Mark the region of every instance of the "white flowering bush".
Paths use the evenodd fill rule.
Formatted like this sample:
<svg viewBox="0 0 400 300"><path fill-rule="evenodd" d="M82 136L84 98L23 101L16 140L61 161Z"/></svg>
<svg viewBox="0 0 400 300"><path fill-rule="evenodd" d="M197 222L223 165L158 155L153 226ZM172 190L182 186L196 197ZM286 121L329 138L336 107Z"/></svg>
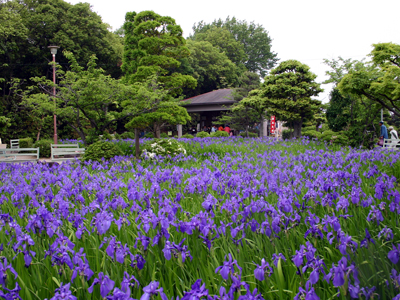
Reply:
<svg viewBox="0 0 400 300"><path fill-rule="evenodd" d="M179 154L186 154L186 151L182 143L179 142L174 139L154 139L144 144L143 149L142 156L151 159L155 158L157 156L169 156L173 157Z"/></svg>

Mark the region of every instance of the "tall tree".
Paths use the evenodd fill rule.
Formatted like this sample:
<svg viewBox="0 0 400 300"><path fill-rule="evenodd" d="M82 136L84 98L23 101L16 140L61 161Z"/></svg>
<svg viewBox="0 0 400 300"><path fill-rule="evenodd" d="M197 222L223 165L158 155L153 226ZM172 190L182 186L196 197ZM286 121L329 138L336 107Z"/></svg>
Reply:
<svg viewBox="0 0 400 300"><path fill-rule="evenodd" d="M278 60L277 55L271 49L272 40L265 28L262 25L254 23L253 21L249 23L244 20L239 20L234 17L232 19L228 16L224 22L222 19L214 20L212 23L208 24L203 21L194 24L193 29L194 32L193 37L195 38L197 34L206 32L207 31L214 27L227 29L232 34L236 41L240 42L243 46L247 58L244 64L248 71L257 73L262 77L264 77L269 69L273 68Z"/></svg>
<svg viewBox="0 0 400 300"><path fill-rule="evenodd" d="M129 113L122 113L122 109L119 108L123 102L135 96L136 90L131 86L125 85L119 80L114 79L109 75L105 75L103 70L96 65L96 58L94 54L88 64L86 69L80 66L72 53L65 52L64 56L70 59L70 70L65 72L58 70L57 74L58 80L55 106L52 98L53 92L53 82L43 77L37 77L33 79L40 88L40 92L35 88L31 88L31 92L24 97L23 105L32 110L35 116L46 115L55 113L59 120L68 124L71 128L77 132L82 140L86 144L92 142L98 135L102 134L114 124L119 121L131 116L139 114L141 112L131 110Z"/></svg>
<svg viewBox="0 0 400 300"><path fill-rule="evenodd" d="M264 107L267 111L268 115L274 115L279 119L283 121L287 121L289 126L295 129L293 133L294 137L300 137L303 122L308 119L312 119L314 115L322 103L318 100L310 98L316 96L324 90L320 88L320 83L314 82L317 76L310 71L308 66L295 60L289 60L280 63L278 67L271 70L270 75L266 76L260 89L254 91L250 94L254 101L261 101Z"/></svg>
<svg viewBox="0 0 400 300"><path fill-rule="evenodd" d="M374 64L373 68L365 68L361 70L354 70L343 77L338 87L342 93L357 96L362 95L382 106L398 116L400 116L400 84L399 80L400 74L400 45L389 43L373 44L374 48L370 55Z"/></svg>
<svg viewBox="0 0 400 300"><path fill-rule="evenodd" d="M326 60L324 61L331 69L325 73L330 77L323 83L334 83L335 87L331 94L329 105L326 113L329 127L335 131L343 131L349 139L349 144L354 147L363 146L368 146L374 132L377 133L378 129L376 125L380 119L380 109L383 107L378 103L361 94L353 93L338 89L341 85L342 80L350 74L359 74L363 73L371 79L379 77L380 72L372 63L368 62L339 58L338 59ZM388 116L387 112L384 113Z"/></svg>
<svg viewBox="0 0 400 300"><path fill-rule="evenodd" d="M196 41L206 41L210 43L215 47L216 47L228 57L242 71L246 69L245 64L248 58L244 50L244 45L235 39L233 35L230 31L225 28L215 27L215 26L210 28L206 31L197 33L193 38Z"/></svg>
<svg viewBox="0 0 400 300"><path fill-rule="evenodd" d="M189 51L185 44L185 40L182 35L182 30L172 17L161 16L152 11L144 11L138 14L134 12L127 13L124 25L125 39L125 48L122 68L125 74L124 81L131 84L139 82L145 82L155 75L162 88L168 91L168 97L164 97L163 101L169 101L170 104L175 103L177 111L179 98L184 88L194 88L197 83L193 77L176 72L176 70L181 64L179 60L189 56ZM154 122L156 137L160 137L160 128L165 121L160 120L160 122Z"/></svg>
<svg viewBox="0 0 400 300"><path fill-rule="evenodd" d="M190 97L205 93L222 88L229 88L237 86L238 82L238 76L240 72L236 65L222 52L207 41L198 41L188 40L187 45L190 52L190 56L181 60L181 66L176 70L181 73L193 76L197 81L197 85L195 89L191 88L185 88L183 92L186 97Z"/></svg>

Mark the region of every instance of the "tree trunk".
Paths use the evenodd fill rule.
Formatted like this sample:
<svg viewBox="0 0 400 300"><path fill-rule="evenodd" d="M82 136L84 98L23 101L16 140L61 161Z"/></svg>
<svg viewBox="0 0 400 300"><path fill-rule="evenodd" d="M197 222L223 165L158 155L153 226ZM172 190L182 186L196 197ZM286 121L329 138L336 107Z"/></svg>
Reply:
<svg viewBox="0 0 400 300"><path fill-rule="evenodd" d="M139 129L137 128L135 128L135 153L136 159L139 159L140 155L139 137Z"/></svg>
<svg viewBox="0 0 400 300"><path fill-rule="evenodd" d="M300 138L301 136L302 120L295 120L297 121L293 121L293 127L294 129L293 134L295 138Z"/></svg>
<svg viewBox="0 0 400 300"><path fill-rule="evenodd" d="M155 138L160 138L160 124L156 123L154 125L154 130Z"/></svg>

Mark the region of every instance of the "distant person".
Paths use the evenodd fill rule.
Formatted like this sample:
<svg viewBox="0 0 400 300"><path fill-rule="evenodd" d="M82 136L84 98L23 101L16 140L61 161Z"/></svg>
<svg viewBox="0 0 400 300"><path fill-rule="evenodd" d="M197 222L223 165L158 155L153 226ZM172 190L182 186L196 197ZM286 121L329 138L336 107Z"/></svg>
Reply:
<svg viewBox="0 0 400 300"><path fill-rule="evenodd" d="M218 130L220 131L224 131L224 127L221 126L223 125L219 126Z"/></svg>
<svg viewBox="0 0 400 300"><path fill-rule="evenodd" d="M229 125L226 125L224 129L224 131L225 131L229 134L230 133L230 129Z"/></svg>
<svg viewBox="0 0 400 300"><path fill-rule="evenodd" d="M389 132L391 136L391 145L389 145L393 148L395 148L398 143L398 141L395 141L399 139L398 134L396 130L394 130L393 126L389 126L391 127L388 127Z"/></svg>
<svg viewBox="0 0 400 300"><path fill-rule="evenodd" d="M190 131L190 134L195 135L196 135L197 131L195 127L193 126Z"/></svg>
<svg viewBox="0 0 400 300"><path fill-rule="evenodd" d="M211 132L216 132L217 130L217 128L214 124L211 128Z"/></svg>
<svg viewBox="0 0 400 300"><path fill-rule="evenodd" d="M380 138L380 140L379 140L377 145L381 146L382 148L384 144L384 139L388 139L388 134L386 126L385 126L383 121L380 121L379 123L381 127Z"/></svg>

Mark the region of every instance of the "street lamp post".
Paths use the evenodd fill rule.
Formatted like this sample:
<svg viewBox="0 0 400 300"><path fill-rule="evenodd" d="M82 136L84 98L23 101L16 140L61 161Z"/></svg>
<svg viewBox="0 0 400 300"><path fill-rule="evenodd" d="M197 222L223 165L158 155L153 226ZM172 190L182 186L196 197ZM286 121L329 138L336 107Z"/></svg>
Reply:
<svg viewBox="0 0 400 300"><path fill-rule="evenodd" d="M56 85L55 66L55 56L57 53L58 46L52 45L54 46L48 46L52 55L53 63L53 84L54 82L53 90L54 108L54 144L57 144L57 129L56 118L57 120L56 113L56 88L55 83Z"/></svg>

